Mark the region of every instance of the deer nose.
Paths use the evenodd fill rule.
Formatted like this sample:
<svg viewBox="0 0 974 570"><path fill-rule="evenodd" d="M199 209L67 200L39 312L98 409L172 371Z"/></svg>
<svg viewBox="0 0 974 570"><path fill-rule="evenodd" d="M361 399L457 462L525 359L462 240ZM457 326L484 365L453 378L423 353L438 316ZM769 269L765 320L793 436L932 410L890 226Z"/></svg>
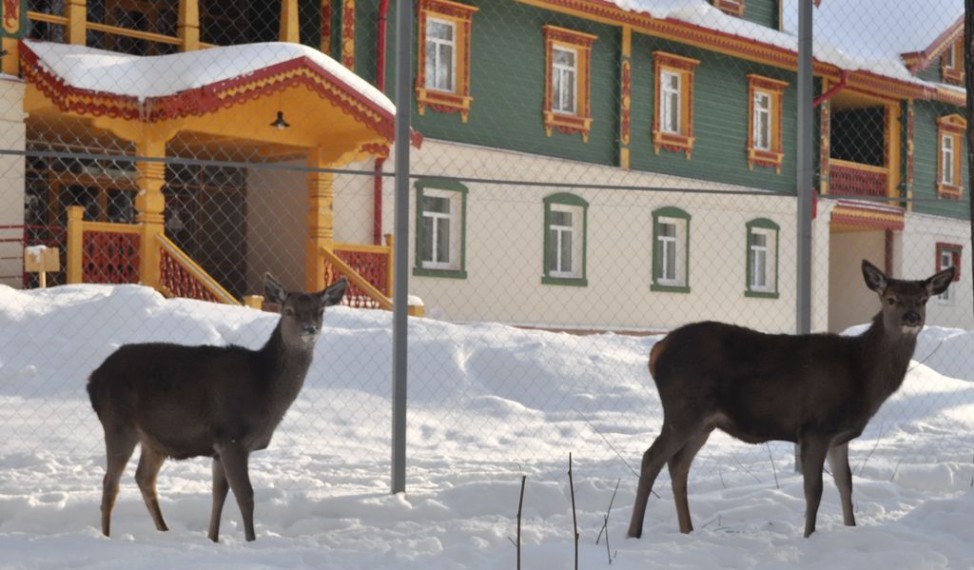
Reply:
<svg viewBox="0 0 974 570"><path fill-rule="evenodd" d="M304 332L311 335L319 333L318 332L318 328L316 325L312 324L306 324L303 328Z"/></svg>
<svg viewBox="0 0 974 570"><path fill-rule="evenodd" d="M904 314L903 321L904 325L909 326L919 326L921 323L921 318L918 312L914 311L910 311Z"/></svg>

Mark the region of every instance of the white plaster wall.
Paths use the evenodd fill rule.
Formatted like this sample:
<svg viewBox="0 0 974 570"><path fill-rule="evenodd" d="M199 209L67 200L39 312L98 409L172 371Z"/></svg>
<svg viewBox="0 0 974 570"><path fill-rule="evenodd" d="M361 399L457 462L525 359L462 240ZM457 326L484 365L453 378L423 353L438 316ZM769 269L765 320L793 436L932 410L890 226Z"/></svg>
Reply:
<svg viewBox="0 0 974 570"><path fill-rule="evenodd" d="M859 232L835 233L831 234L830 252L830 267L829 280L831 295L829 306L829 318L828 331L840 332L853 325L868 323L879 310L880 306L876 293L867 288L862 277L861 265L862 259L867 259L879 268L884 269L885 245L885 235L883 231L863 231Z"/></svg>
<svg viewBox="0 0 974 570"><path fill-rule="evenodd" d="M15 155L1 155L0 160L0 229L0 283L18 288L22 286L23 260L22 227L11 228L3 226L23 226L24 222L25 178L24 157ZM0 74L0 148L23 152L25 148L25 115L23 111L24 83L18 78Z"/></svg>
<svg viewBox="0 0 974 570"><path fill-rule="evenodd" d="M489 149L427 140L421 151L412 151L413 174L440 174L468 178L542 181L567 180L584 187L564 188L468 182L466 253L467 279L410 276L410 293L423 298L429 315L456 321L494 320L516 324L586 328L661 329L700 319L720 319L771 331L795 331L795 199L773 196L688 194L684 192L588 188L584 185L617 185L678 189L701 186L700 182ZM542 285L543 197L559 191L568 191L588 201L587 287ZM663 206L676 206L691 214L690 294L651 291L652 211ZM769 217L780 226L778 299L745 298L746 222L757 217ZM410 234L415 236L415 202L410 203ZM410 268L414 267L414 243L410 243Z"/></svg>
<svg viewBox="0 0 974 570"><path fill-rule="evenodd" d="M261 282L264 272L272 272L289 290L298 290L304 287L304 266L307 201L307 174L301 170L272 169L256 167L250 169L248 175L247 234L248 246L247 253L248 275L247 280L250 291L255 294L263 294Z"/></svg>
<svg viewBox="0 0 974 570"><path fill-rule="evenodd" d="M811 332L824 332L829 330L830 284L830 229L829 222L834 203L826 200L819 200L816 205L816 214L813 220L811 287L811 321L810 326Z"/></svg>
<svg viewBox="0 0 974 570"><path fill-rule="evenodd" d="M925 278L933 274L936 269L936 246L937 242L956 244L962 246L962 256L960 268L961 279L951 285L952 298L948 303L936 298L930 300L927 307L927 324L970 329L974 327L974 309L972 309L971 248L970 226L967 220L953 220L908 212L903 234L902 255L903 277L918 279Z"/></svg>
<svg viewBox="0 0 974 570"><path fill-rule="evenodd" d="M373 160L342 166L343 172L339 172L334 175L334 211L336 215L334 220L335 242L363 244L373 244L373 212L374 208L373 189L374 171Z"/></svg>
<svg viewBox="0 0 974 570"><path fill-rule="evenodd" d="M248 283L253 293L261 293L261 280L264 272L269 271L279 278L285 286L296 290L303 287L305 262L308 171L303 161L276 164L269 168L260 167L250 168L248 176ZM335 242L372 244L372 213L373 209L372 160L343 167L348 173L336 172L333 177L334 199L333 203Z"/></svg>

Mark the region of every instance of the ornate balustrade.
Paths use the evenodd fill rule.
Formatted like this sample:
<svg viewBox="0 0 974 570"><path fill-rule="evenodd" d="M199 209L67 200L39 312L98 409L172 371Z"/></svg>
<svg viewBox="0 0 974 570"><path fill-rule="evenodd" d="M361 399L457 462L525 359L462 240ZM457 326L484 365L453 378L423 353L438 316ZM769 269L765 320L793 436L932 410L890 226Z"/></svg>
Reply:
<svg viewBox="0 0 974 570"><path fill-rule="evenodd" d="M157 238L161 249L160 256L160 282L157 287L163 294L169 297L181 297L227 304L241 304L233 295L228 292L214 279L168 238L160 234Z"/></svg>
<svg viewBox="0 0 974 570"><path fill-rule="evenodd" d="M867 165L834 159L830 159L829 164L829 194L839 196L869 196L884 197L888 196L888 173L886 168Z"/></svg>

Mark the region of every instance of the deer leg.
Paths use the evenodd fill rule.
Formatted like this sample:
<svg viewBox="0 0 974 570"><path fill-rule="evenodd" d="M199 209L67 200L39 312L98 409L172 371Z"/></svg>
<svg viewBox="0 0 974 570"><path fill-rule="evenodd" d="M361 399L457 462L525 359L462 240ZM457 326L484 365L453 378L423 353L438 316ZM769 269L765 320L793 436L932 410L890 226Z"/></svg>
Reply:
<svg viewBox="0 0 974 570"><path fill-rule="evenodd" d="M103 494L101 506L101 515L102 531L105 536L110 536L110 528L111 514L114 507L119 489L119 482L122 474L138 442L135 431L127 427L110 428L106 425L106 473L103 479Z"/></svg>
<svg viewBox="0 0 974 570"><path fill-rule="evenodd" d="M843 521L846 526L855 526L855 519L853 511L852 496L852 474L848 458L848 442L831 447L828 454L828 457L835 483L839 491L843 514Z"/></svg>
<svg viewBox="0 0 974 570"><path fill-rule="evenodd" d="M664 418L664 425L660 434L643 455L640 474L632 516L627 536L635 538L641 537L647 503L656 479L664 464L668 462L673 455L685 445L687 438L680 435L682 433L694 433L690 431L684 431L666 423Z"/></svg>
<svg viewBox="0 0 974 570"><path fill-rule="evenodd" d="M686 534L692 532L693 528L689 508L687 494L688 484L688 476L693 459L709 438L712 429L706 429L702 432L695 435L669 460L668 465L677 513L678 517L680 532Z"/></svg>
<svg viewBox="0 0 974 570"><path fill-rule="evenodd" d="M213 461L212 467L213 483L213 501L208 536L211 541L218 542L219 530L222 511L229 489L229 485L224 468L220 459L217 456Z"/></svg>
<svg viewBox="0 0 974 570"><path fill-rule="evenodd" d="M246 541L256 540L253 519L254 505L254 497L252 485L249 478L248 465L248 451L240 446L231 444L218 446L218 452L229 486L235 497L243 519Z"/></svg>
<svg viewBox="0 0 974 570"><path fill-rule="evenodd" d="M163 518L159 504L156 487L157 476L166 459L165 455L158 452L150 446L143 442L140 458L136 471L135 478L151 517L158 531L169 531Z"/></svg>
<svg viewBox="0 0 974 570"><path fill-rule="evenodd" d="M817 436L806 436L801 437L800 448L806 505L805 528L804 537L808 537L815 531L817 512L820 504L823 487L823 471L825 458L829 448L829 442L824 438Z"/></svg>

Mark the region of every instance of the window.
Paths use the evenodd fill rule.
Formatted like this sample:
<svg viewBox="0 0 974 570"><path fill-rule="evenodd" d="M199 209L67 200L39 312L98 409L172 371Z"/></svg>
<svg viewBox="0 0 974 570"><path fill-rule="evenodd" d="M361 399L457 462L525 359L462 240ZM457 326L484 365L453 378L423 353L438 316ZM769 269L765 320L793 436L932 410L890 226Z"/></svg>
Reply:
<svg viewBox="0 0 974 570"><path fill-rule="evenodd" d="M672 207L665 207L653 212L653 279L651 290L656 291L681 292L690 292L688 275L690 215L680 209Z"/></svg>
<svg viewBox="0 0 974 570"><path fill-rule="evenodd" d="M712 0L713 5L720 10L730 15L739 17L743 16L745 8L745 0Z"/></svg>
<svg viewBox="0 0 974 570"><path fill-rule="evenodd" d="M961 197L964 185L962 174L963 138L966 130L967 122L960 115L954 114L937 119L938 145L937 194L938 198L957 199Z"/></svg>
<svg viewBox="0 0 974 570"><path fill-rule="evenodd" d="M462 122L467 122L473 98L470 95L470 35L473 14L477 12L478 8L446 0L419 0L419 55L416 88L418 113L423 116L427 109L445 113L460 113Z"/></svg>
<svg viewBox="0 0 974 570"><path fill-rule="evenodd" d="M750 109L749 107L750 125L747 142L747 155L749 168L753 169L756 166L774 168L779 175L783 158L782 143L782 111L783 92L788 83L749 73L748 77Z"/></svg>
<svg viewBox="0 0 974 570"><path fill-rule="evenodd" d="M961 84L964 82L963 51L963 46L962 39L959 39L948 46L941 57L941 74L944 82L955 84Z"/></svg>
<svg viewBox="0 0 974 570"><path fill-rule="evenodd" d="M423 276L466 278L465 263L465 224L467 187L454 181L431 180L421 180L416 183L417 193L416 246L414 275Z"/></svg>
<svg viewBox="0 0 974 570"><path fill-rule="evenodd" d="M430 18L427 22L425 74L425 86L429 89L444 91L453 93L455 89L454 85L455 63L455 23Z"/></svg>
<svg viewBox="0 0 974 570"><path fill-rule="evenodd" d="M747 247L746 288L745 295L749 297L772 298L778 298L777 286L778 244L779 226L769 219L759 218L746 223Z"/></svg>
<svg viewBox="0 0 974 570"><path fill-rule="evenodd" d="M653 137L654 151L658 154L662 148L674 152L685 152L687 159L691 156L694 142L693 131L692 97L693 89L693 73L699 61L662 52L653 52L656 83L654 94L654 102Z"/></svg>
<svg viewBox="0 0 974 570"><path fill-rule="evenodd" d="M552 104L552 110L557 113L576 114L577 70L576 51L557 47L553 51L552 92L553 99Z"/></svg>
<svg viewBox="0 0 974 570"><path fill-rule="evenodd" d="M559 193L544 198L545 218L544 249L544 269L542 284L553 284L583 286L587 285L586 272L586 232L588 203L578 196L565 193Z"/></svg>
<svg viewBox="0 0 974 570"><path fill-rule="evenodd" d="M947 243L936 243L936 270L940 271L951 267L955 267L954 283L960 281L962 254L962 246L957 244ZM938 296L938 300L945 304L952 304L954 296L951 289L949 288Z"/></svg>
<svg viewBox="0 0 974 570"><path fill-rule="evenodd" d="M591 48L597 38L595 36L548 25L543 28L545 40L546 66L546 80L543 113L546 134L551 137L554 130L568 134L579 133L587 143L592 123L590 104Z"/></svg>
<svg viewBox="0 0 974 570"><path fill-rule="evenodd" d="M681 134L681 74L663 70L660 75L661 86L660 87L660 128L664 133Z"/></svg>

